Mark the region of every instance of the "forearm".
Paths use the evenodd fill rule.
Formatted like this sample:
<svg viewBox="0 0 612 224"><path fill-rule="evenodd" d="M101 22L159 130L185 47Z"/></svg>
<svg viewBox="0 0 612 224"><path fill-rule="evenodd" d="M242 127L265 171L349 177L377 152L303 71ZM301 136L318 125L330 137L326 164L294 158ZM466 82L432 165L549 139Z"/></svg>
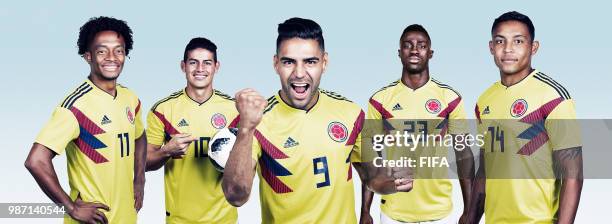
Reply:
<svg viewBox="0 0 612 224"><path fill-rule="evenodd" d="M361 211L362 213L366 213L369 214L373 198L374 194L373 192L368 189L366 184L364 183L362 183L362 192Z"/></svg>
<svg viewBox="0 0 612 224"><path fill-rule="evenodd" d="M224 175L222 183L222 187L227 200L233 205L239 207L247 201L251 191L255 170L255 165L252 158L252 150L253 138L255 130L253 129L240 129L238 133L236 141L231 152L224 170Z"/></svg>
<svg viewBox="0 0 612 224"><path fill-rule="evenodd" d="M67 211L71 211L73 208L73 202L69 196L62 188L57 177L57 176L50 158L49 160L44 159L34 158L31 152L25 163L26 167L33 177L41 189L54 203L65 206ZM46 149L38 149L41 150L48 150Z"/></svg>
<svg viewBox="0 0 612 224"><path fill-rule="evenodd" d="M139 138L135 140L134 167L134 178L135 182L144 182L145 178L145 171L147 159L147 144L146 135L147 134L143 133L140 138Z"/></svg>
<svg viewBox="0 0 612 224"><path fill-rule="evenodd" d="M475 172L473 156L471 149L467 148L462 151L454 151L457 159L457 169L459 181L461 187L463 203L464 203L464 215L468 210L470 204L472 185L474 177L474 172Z"/></svg>
<svg viewBox="0 0 612 224"><path fill-rule="evenodd" d="M157 170L164 166L166 162L170 159L170 154L166 152L166 151L161 148L164 146L157 146L149 144L148 144L147 148L146 159L146 171L150 171Z"/></svg>
<svg viewBox="0 0 612 224"><path fill-rule="evenodd" d="M468 223L478 223L480 220L484 212L484 206L486 194L486 175L484 167L484 152L481 148L480 153L480 161L477 173L472 183L472 189L470 193L471 195L469 202L468 217Z"/></svg>
<svg viewBox="0 0 612 224"><path fill-rule="evenodd" d="M560 199L559 206L559 212L558 223L561 224L569 223L573 223L576 215L579 204L583 181L582 179L563 179L561 187Z"/></svg>

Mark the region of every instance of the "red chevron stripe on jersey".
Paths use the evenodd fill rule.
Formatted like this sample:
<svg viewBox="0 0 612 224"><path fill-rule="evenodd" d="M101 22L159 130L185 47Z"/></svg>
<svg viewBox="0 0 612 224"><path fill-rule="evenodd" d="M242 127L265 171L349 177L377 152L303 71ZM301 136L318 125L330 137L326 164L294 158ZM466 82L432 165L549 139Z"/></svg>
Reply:
<svg viewBox="0 0 612 224"><path fill-rule="evenodd" d="M284 159L289 157L275 146L268 140L257 130L255 132L255 136L261 146L262 150L262 154L259 159L261 174L263 178L273 190L274 192L279 193L288 193L294 191L290 188L277 177L279 176L288 176L293 174L289 171L279 163L275 159Z"/></svg>
<svg viewBox="0 0 612 224"><path fill-rule="evenodd" d="M93 136L96 135L105 133L105 131L98 126L86 116L76 107L72 106L70 110L74 115L78 122L80 127L80 131L79 136L74 142L82 153L83 153L95 163L97 164L107 162L109 161L103 155L95 150L98 149L108 147L98 139Z"/></svg>
<svg viewBox="0 0 612 224"><path fill-rule="evenodd" d="M141 106L141 102L142 101L138 100L138 104L136 108L135 109L135 114L139 114L138 113L140 110Z"/></svg>
<svg viewBox="0 0 612 224"><path fill-rule="evenodd" d="M461 100L461 97L457 97L455 100L451 101L445 109L438 114L438 117L441 117L446 118L449 114L453 112L454 110L459 104Z"/></svg>
<svg viewBox="0 0 612 224"><path fill-rule="evenodd" d="M363 124L365 120L365 114L362 109L354 123L353 128L346 143L347 146L352 145L354 145L358 136L362 130Z"/></svg>
<svg viewBox="0 0 612 224"><path fill-rule="evenodd" d="M289 157L270 142L257 130L255 132L255 136L258 141L260 144L263 151L269 155L274 159L284 159Z"/></svg>
<svg viewBox="0 0 612 224"><path fill-rule="evenodd" d="M174 128L170 122L166 119L164 115L156 111L153 111L153 112L163 124L164 125L164 129L166 136L166 140L169 140L171 135L175 135L180 133L179 131Z"/></svg>
<svg viewBox="0 0 612 224"><path fill-rule="evenodd" d="M548 116L564 99L560 96L559 98L552 100L541 106L541 107L525 116L520 120L521 122L533 124L542 120L545 120Z"/></svg>
<svg viewBox="0 0 612 224"><path fill-rule="evenodd" d="M229 125L228 128L236 128L240 119L240 115L239 115L233 119Z"/></svg>
<svg viewBox="0 0 612 224"><path fill-rule="evenodd" d="M393 116L390 112L385 109L381 103L371 98L370 98L369 102L381 115L383 120L384 119L388 119L393 118Z"/></svg>
<svg viewBox="0 0 612 224"><path fill-rule="evenodd" d="M260 158L259 161L262 176L264 180L265 180L275 193L286 193L293 192L293 190L280 180L267 165L264 161L264 160Z"/></svg>
<svg viewBox="0 0 612 224"><path fill-rule="evenodd" d="M547 142L549 138L544 126L544 122L547 117L565 98L560 97L546 103L539 108L532 112L524 116L520 121L524 123L532 124L532 126L527 129L520 134L519 134L518 138L531 140L525 144L517 153L523 155L531 155Z"/></svg>

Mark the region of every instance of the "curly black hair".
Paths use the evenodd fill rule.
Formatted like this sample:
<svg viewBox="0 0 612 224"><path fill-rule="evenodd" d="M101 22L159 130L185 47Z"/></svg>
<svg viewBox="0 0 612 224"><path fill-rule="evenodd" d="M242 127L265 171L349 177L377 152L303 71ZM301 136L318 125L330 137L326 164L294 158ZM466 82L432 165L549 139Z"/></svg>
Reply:
<svg viewBox="0 0 612 224"><path fill-rule="evenodd" d="M97 33L104 31L113 31L119 34L124 39L125 45L125 52L127 56L133 45L132 31L125 21L117 19L110 17L101 16L90 18L82 27L81 25L77 43L78 49L78 55L84 55L88 51L91 44Z"/></svg>

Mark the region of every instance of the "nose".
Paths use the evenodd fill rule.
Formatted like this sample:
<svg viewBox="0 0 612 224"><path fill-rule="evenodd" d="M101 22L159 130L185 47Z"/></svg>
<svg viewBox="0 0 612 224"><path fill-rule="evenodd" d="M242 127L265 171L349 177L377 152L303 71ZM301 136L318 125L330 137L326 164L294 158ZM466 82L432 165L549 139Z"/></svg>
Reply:
<svg viewBox="0 0 612 224"><path fill-rule="evenodd" d="M513 51L513 46L511 42L506 42L504 45L504 51L505 53L509 53Z"/></svg>
<svg viewBox="0 0 612 224"><path fill-rule="evenodd" d="M196 72L203 72L204 70L204 63L198 63L197 67L196 68Z"/></svg>
<svg viewBox="0 0 612 224"><path fill-rule="evenodd" d="M306 76L306 71L305 64L303 63L298 63L295 69L294 73L296 78L300 79Z"/></svg>
<svg viewBox="0 0 612 224"><path fill-rule="evenodd" d="M117 55L116 57L115 52L111 51L107 54L107 57L105 59L109 61L116 61L117 59Z"/></svg>

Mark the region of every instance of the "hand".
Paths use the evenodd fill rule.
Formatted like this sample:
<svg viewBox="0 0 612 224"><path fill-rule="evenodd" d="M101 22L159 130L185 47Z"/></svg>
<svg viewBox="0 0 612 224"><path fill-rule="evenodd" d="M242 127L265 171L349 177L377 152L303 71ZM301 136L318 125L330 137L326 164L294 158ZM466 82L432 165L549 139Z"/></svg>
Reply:
<svg viewBox="0 0 612 224"><path fill-rule="evenodd" d="M359 224L373 224L373 219L370 214L369 211L362 211L361 214L359 222Z"/></svg>
<svg viewBox="0 0 612 224"><path fill-rule="evenodd" d="M244 128L248 130L254 130L256 126L260 123L263 115L263 111L267 106L267 100L257 92L253 89L248 88L240 91L236 93L235 97L236 101L236 107L240 115L239 127Z"/></svg>
<svg viewBox="0 0 612 224"><path fill-rule="evenodd" d="M94 224L101 223L105 224L108 223L107 217L99 209L103 209L110 212L110 208L108 206L101 203L94 203L82 201L80 198L77 198L73 204L73 208L68 211L69 216L76 220L80 222Z"/></svg>
<svg viewBox="0 0 612 224"><path fill-rule="evenodd" d="M413 186L413 180L411 179L402 178L400 179L396 179L395 182L396 191L399 192L408 192L412 190Z"/></svg>
<svg viewBox="0 0 612 224"><path fill-rule="evenodd" d="M167 156L175 158L180 158L186 154L186 151L190 143L197 140L197 138L195 137L191 137L191 134L181 133L182 134L177 134L172 136L171 140L162 146L161 149Z"/></svg>
<svg viewBox="0 0 612 224"><path fill-rule="evenodd" d="M145 182L144 178L139 178L143 180L134 180L133 188L134 192L134 206L136 210L136 212L139 212L143 205L144 193L144 188Z"/></svg>

